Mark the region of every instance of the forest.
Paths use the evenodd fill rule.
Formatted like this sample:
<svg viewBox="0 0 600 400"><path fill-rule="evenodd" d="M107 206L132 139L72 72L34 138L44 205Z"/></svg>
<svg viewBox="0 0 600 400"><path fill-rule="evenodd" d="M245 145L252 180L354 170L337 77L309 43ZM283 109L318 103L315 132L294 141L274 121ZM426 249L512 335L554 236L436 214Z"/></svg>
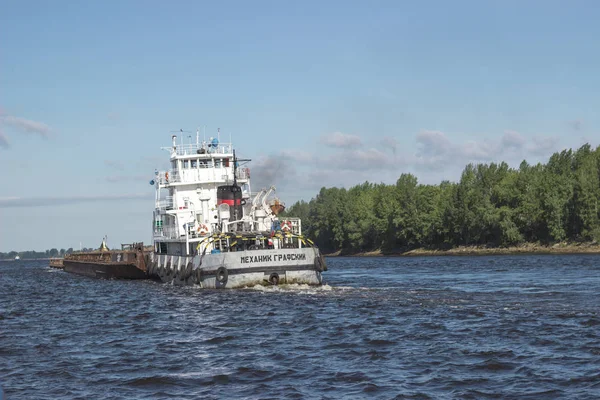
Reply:
<svg viewBox="0 0 600 400"><path fill-rule="evenodd" d="M554 153L545 164L530 165L524 160L517 169L509 167L506 163L470 164L465 167L458 182L444 181L436 185L420 185L413 174L402 174L394 184L372 183L368 182L349 188L322 188L316 197L308 202L299 201L287 209L284 216L302 218L303 235L313 239L320 248L327 252L357 253L378 250L384 252L401 252L419 248L444 250L462 246L506 247L528 243L547 245L560 242L593 242L600 239L600 222L598 206L600 198L600 147L593 149L588 143L575 151L571 149Z"/></svg>
<svg viewBox="0 0 600 400"><path fill-rule="evenodd" d="M22 259L44 259L56 257L64 257L65 254L69 254L73 252L73 248L65 249L59 249L53 248L53 249L42 251L33 251L35 250L16 252L18 251L12 251L7 253L3 252L0 252L0 260L7 260L5 259L13 260L18 255ZM92 251L92 248L83 248L82 251Z"/></svg>

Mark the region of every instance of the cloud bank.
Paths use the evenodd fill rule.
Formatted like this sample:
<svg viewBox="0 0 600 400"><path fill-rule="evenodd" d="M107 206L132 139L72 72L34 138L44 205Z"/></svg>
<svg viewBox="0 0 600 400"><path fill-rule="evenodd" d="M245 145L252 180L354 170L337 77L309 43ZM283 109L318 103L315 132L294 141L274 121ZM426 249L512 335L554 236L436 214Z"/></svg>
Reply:
<svg viewBox="0 0 600 400"><path fill-rule="evenodd" d="M468 163L484 163L505 161L514 166L524 159L533 162L537 159L547 157L559 149L559 138L551 136L539 136L527 137L515 130L507 130L495 137L484 137L463 141L453 140L451 135L438 130L423 130L414 135L414 141L404 142L401 148L396 138L388 136L375 139L337 132L321 136L319 142L325 146L310 152L288 149L284 149L258 159L252 166L252 182L255 189L273 184L289 193L308 192L313 194L322 187L348 187L367 181L375 183L394 183L402 173L412 173L418 176L420 181L431 183L458 179L462 170Z"/></svg>
<svg viewBox="0 0 600 400"><path fill-rule="evenodd" d="M135 194L113 195L82 196L60 197L36 197L29 198L21 197L8 197L0 198L0 208L33 207L41 207L50 206L69 205L81 203L115 201L138 200L149 200L153 197L152 193L139 193Z"/></svg>
<svg viewBox="0 0 600 400"><path fill-rule="evenodd" d="M443 131L423 130L417 134L416 139L418 150L415 156L414 164L419 169L432 170L441 169L448 166L463 166L469 163L484 163L496 161L519 161L532 155L538 157L547 156L557 149L559 138L538 136L528 139L518 132L509 130L505 131L499 139L490 139L472 140L461 143L453 143Z"/></svg>

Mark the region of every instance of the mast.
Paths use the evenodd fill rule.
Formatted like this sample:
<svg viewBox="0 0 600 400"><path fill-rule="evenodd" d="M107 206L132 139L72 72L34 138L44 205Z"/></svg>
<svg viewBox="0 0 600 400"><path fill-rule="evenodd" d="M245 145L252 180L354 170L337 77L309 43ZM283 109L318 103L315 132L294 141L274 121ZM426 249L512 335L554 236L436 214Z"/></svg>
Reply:
<svg viewBox="0 0 600 400"><path fill-rule="evenodd" d="M235 151L235 149L233 149L233 163L234 177L234 181L233 186L237 186L237 161Z"/></svg>

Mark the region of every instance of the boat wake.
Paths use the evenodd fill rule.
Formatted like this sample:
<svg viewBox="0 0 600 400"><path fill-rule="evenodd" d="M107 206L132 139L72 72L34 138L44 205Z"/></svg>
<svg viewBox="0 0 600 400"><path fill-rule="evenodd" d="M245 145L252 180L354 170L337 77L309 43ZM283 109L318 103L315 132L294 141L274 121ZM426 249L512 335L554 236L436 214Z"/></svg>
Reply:
<svg viewBox="0 0 600 400"><path fill-rule="evenodd" d="M270 293L292 292L309 294L323 292L327 292L337 289L325 284L321 286L317 286L305 284L282 284L274 286L256 285L245 288L247 290L251 290Z"/></svg>

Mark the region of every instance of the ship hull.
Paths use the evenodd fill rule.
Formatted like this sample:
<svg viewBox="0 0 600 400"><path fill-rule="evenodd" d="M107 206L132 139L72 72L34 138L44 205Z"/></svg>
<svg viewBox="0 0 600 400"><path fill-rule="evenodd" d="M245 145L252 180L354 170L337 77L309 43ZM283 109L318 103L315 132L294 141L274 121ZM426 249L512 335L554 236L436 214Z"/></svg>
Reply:
<svg viewBox="0 0 600 400"><path fill-rule="evenodd" d="M146 273L138 268L135 264L125 263L111 263L93 262L79 261L63 260L63 267L64 271L80 275L97 278L110 279L147 279L148 277Z"/></svg>
<svg viewBox="0 0 600 400"><path fill-rule="evenodd" d="M151 276L156 277L165 282L184 285L198 285L204 288L220 289L225 288L243 288L258 285L300 284L317 285L322 284L322 277L321 273L326 267L322 256L317 248L295 248L293 249L278 249L256 250L200 255L194 257L159 254L154 254L148 271Z"/></svg>

